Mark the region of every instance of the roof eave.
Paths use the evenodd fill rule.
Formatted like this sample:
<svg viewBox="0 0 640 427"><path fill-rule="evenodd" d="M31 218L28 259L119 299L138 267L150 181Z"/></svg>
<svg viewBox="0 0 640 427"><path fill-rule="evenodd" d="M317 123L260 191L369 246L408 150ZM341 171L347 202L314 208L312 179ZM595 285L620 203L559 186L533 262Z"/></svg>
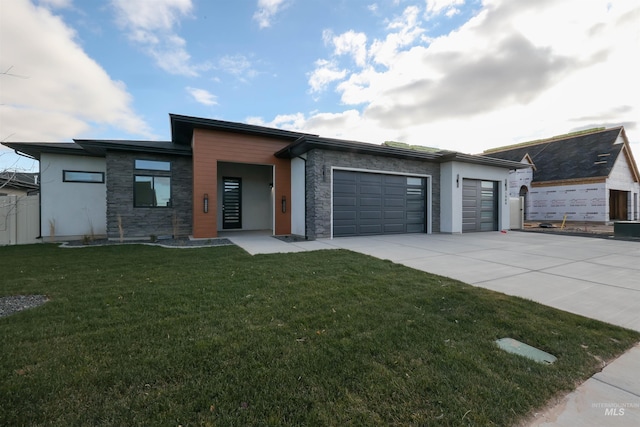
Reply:
<svg viewBox="0 0 640 427"><path fill-rule="evenodd" d="M173 114L169 114L171 123L172 143L182 145L191 145L192 138L194 129L205 129L222 131L275 138L286 139L293 141L303 136L318 136L316 135L296 132L280 129L240 123Z"/></svg>
<svg viewBox="0 0 640 427"><path fill-rule="evenodd" d="M438 161L440 154L384 146L353 141L316 137L301 137L288 146L275 153L275 156L281 158L292 158L297 157L313 149L321 149L333 151L346 152L362 154L378 155L390 157L419 160L431 160Z"/></svg>
<svg viewBox="0 0 640 427"><path fill-rule="evenodd" d="M90 153L95 156L104 157L107 151L116 151L137 152L161 154L167 154L188 156L192 155L190 147L177 146L169 141L148 141L155 143L161 143L171 144L171 146L148 146L132 144L128 144L124 141L120 141L116 144L108 141L94 140L73 140L83 148L85 152Z"/></svg>
<svg viewBox="0 0 640 427"><path fill-rule="evenodd" d="M531 165L513 161L500 159L489 157L485 155L481 156L477 156L456 152L451 152L443 155L440 161L443 162L458 162L482 165L485 166L491 166L510 169L524 169L532 167Z"/></svg>
<svg viewBox="0 0 640 427"><path fill-rule="evenodd" d="M2 144L14 150L17 154L34 159L39 160L42 153L87 156L92 156L92 155L84 151L81 147L74 143L38 143L4 142Z"/></svg>

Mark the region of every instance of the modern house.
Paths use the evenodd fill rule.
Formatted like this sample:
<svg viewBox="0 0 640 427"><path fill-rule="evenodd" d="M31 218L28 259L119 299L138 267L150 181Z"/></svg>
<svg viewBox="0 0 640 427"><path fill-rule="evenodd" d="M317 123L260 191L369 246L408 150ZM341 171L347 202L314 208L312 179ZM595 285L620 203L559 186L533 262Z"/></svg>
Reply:
<svg viewBox="0 0 640 427"><path fill-rule="evenodd" d="M524 197L525 219L533 221L557 221L561 220L578 221L609 222L619 220L638 220L640 209L639 199L640 187L640 174L623 127L594 129L511 146L487 150L483 154L489 157L525 163L529 168L512 170L509 180L509 197Z"/></svg>
<svg viewBox="0 0 640 427"><path fill-rule="evenodd" d="M41 180L41 236L63 240L88 236L106 236L113 239L170 235L198 238L216 238L221 231L246 230L268 230L275 235L299 235L309 239L393 233L452 233L509 229L508 182L510 170L529 167L519 162L447 151L429 152L320 137L315 135L246 124L170 114L171 141L76 140L72 143L3 143L17 152L39 160Z"/></svg>

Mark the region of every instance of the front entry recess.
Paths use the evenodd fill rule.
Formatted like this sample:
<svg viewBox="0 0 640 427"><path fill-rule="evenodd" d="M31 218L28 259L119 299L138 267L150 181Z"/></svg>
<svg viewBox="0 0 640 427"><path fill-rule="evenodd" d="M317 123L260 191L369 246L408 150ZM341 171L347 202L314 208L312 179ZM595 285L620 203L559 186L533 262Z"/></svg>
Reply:
<svg viewBox="0 0 640 427"><path fill-rule="evenodd" d="M242 228L241 211L241 178L223 177L223 194L222 203L223 229L238 229Z"/></svg>

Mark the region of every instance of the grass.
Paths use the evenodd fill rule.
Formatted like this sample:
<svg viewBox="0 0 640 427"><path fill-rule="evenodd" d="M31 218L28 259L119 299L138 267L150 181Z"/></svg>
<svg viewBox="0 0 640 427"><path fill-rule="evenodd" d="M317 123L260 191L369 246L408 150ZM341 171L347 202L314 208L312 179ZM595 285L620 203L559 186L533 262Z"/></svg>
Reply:
<svg viewBox="0 0 640 427"><path fill-rule="evenodd" d="M43 306L0 319L0 425L419 425L512 425L601 369L603 361L617 356L640 339L638 333L447 279L348 251L326 251L251 257L236 247L169 249L132 245L60 250L52 244L0 248L0 296L23 294L47 294L51 301ZM547 366L499 350L492 341L511 336L558 356L556 364Z"/></svg>

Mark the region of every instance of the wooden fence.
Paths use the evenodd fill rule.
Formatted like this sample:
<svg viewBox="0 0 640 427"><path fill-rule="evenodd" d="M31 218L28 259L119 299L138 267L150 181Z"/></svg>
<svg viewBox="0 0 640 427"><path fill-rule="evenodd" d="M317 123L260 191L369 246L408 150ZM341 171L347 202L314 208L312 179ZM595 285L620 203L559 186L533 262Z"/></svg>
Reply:
<svg viewBox="0 0 640 427"><path fill-rule="evenodd" d="M39 218L39 195L27 196L8 195L10 196L0 196L0 246L4 245L27 244L41 242L36 238L40 235Z"/></svg>

